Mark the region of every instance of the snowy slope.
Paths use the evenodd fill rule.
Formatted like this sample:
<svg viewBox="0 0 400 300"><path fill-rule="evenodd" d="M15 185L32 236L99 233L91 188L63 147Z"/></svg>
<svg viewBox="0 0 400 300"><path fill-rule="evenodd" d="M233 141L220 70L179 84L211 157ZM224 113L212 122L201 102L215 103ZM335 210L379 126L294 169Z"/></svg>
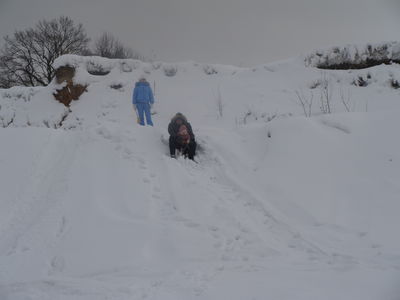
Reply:
<svg viewBox="0 0 400 300"><path fill-rule="evenodd" d="M400 121L400 91L389 85L392 79L400 78L400 68L395 65L348 71L323 71L305 66L302 59L293 59L251 69L188 62L175 65L66 56L58 60L58 65L71 64L77 67L77 82L90 84L87 92L68 109L52 99L55 83L45 88L16 88L0 91L0 142L0 295L0 299L355 299L400 299L400 241L397 236L400 189L400 142L397 138ZM165 142L168 120L178 111L184 113L192 124L201 149L198 154L198 164L182 159L170 159ZM131 104L132 88L136 79L144 72L155 89L156 97L154 127L139 127ZM321 114L320 99L325 82L330 93L331 114ZM297 95L313 100L311 117L306 117ZM93 65L108 70L109 74L102 76L88 74ZM357 79L365 78L367 86L357 86Z"/></svg>

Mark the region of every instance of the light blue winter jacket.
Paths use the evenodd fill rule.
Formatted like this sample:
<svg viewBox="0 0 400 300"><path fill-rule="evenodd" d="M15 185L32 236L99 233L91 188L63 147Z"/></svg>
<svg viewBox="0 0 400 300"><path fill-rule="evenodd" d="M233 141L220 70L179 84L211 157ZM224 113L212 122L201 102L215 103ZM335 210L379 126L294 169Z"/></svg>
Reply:
<svg viewBox="0 0 400 300"><path fill-rule="evenodd" d="M136 105L138 103L148 103L152 104L154 103L154 99L152 90L148 82L142 82L138 81L140 82L136 82L135 87L133 92L132 103Z"/></svg>

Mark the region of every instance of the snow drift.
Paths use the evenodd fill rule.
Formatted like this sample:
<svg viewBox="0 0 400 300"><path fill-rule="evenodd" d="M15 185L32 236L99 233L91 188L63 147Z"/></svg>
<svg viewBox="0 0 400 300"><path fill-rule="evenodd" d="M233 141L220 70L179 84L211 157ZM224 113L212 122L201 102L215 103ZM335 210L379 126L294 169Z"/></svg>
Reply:
<svg viewBox="0 0 400 300"><path fill-rule="evenodd" d="M396 138L400 122L400 91L390 84L391 80L400 78L399 65L382 65L362 70L322 70L305 66L302 57L250 69L190 62L171 64L105 59L90 57L65 56L56 61L57 66L68 65L76 67L76 82L88 85L87 91L68 107L54 100L52 94L59 86L55 83L43 88L15 88L0 91L0 167L0 299L274 299L398 299L400 292L400 243L397 237L400 185L400 141ZM197 155L198 164L182 159L172 160L164 143L168 121L178 111L184 113L192 124L202 150ZM131 103L132 88L136 79L144 72L155 91L154 127L137 126ZM357 84L360 77L367 81L366 85Z"/></svg>

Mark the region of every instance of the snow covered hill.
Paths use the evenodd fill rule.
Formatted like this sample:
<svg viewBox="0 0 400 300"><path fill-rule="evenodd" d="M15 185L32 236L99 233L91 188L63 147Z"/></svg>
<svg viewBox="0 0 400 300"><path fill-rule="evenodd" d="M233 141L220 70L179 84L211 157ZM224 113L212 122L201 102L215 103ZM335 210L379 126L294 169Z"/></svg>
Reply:
<svg viewBox="0 0 400 300"><path fill-rule="evenodd" d="M400 125L400 92L395 83L400 77L400 65L382 65L360 70L322 70L306 66L303 58L297 58L249 69L189 62L173 64L110 60L93 57L63 56L56 65L73 65L77 68L76 83L88 84L88 91L68 108L54 100L52 94L59 86L55 83L43 88L15 88L0 91L0 235L0 300L95 299L329 299L400 300L400 241L398 237L400 202L400 142L398 138ZM187 115L201 147L196 163L182 159L170 159L165 142L169 119L178 111ZM145 74L155 90L154 127L139 127L131 103L132 87L140 74ZM105 75L94 75L93 70L102 70Z"/></svg>

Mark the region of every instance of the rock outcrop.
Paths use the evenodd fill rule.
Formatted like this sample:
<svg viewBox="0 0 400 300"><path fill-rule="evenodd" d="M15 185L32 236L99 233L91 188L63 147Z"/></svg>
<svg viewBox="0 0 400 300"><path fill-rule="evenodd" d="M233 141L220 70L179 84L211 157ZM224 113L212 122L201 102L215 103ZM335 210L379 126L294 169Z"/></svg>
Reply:
<svg viewBox="0 0 400 300"><path fill-rule="evenodd" d="M87 86L79 84L74 84L73 80L75 73L75 68L70 66L60 66L56 71L55 76L57 84L61 84L66 81L66 85L55 93L53 94L55 98L66 106L69 107L72 100L78 100L81 95L86 91Z"/></svg>

